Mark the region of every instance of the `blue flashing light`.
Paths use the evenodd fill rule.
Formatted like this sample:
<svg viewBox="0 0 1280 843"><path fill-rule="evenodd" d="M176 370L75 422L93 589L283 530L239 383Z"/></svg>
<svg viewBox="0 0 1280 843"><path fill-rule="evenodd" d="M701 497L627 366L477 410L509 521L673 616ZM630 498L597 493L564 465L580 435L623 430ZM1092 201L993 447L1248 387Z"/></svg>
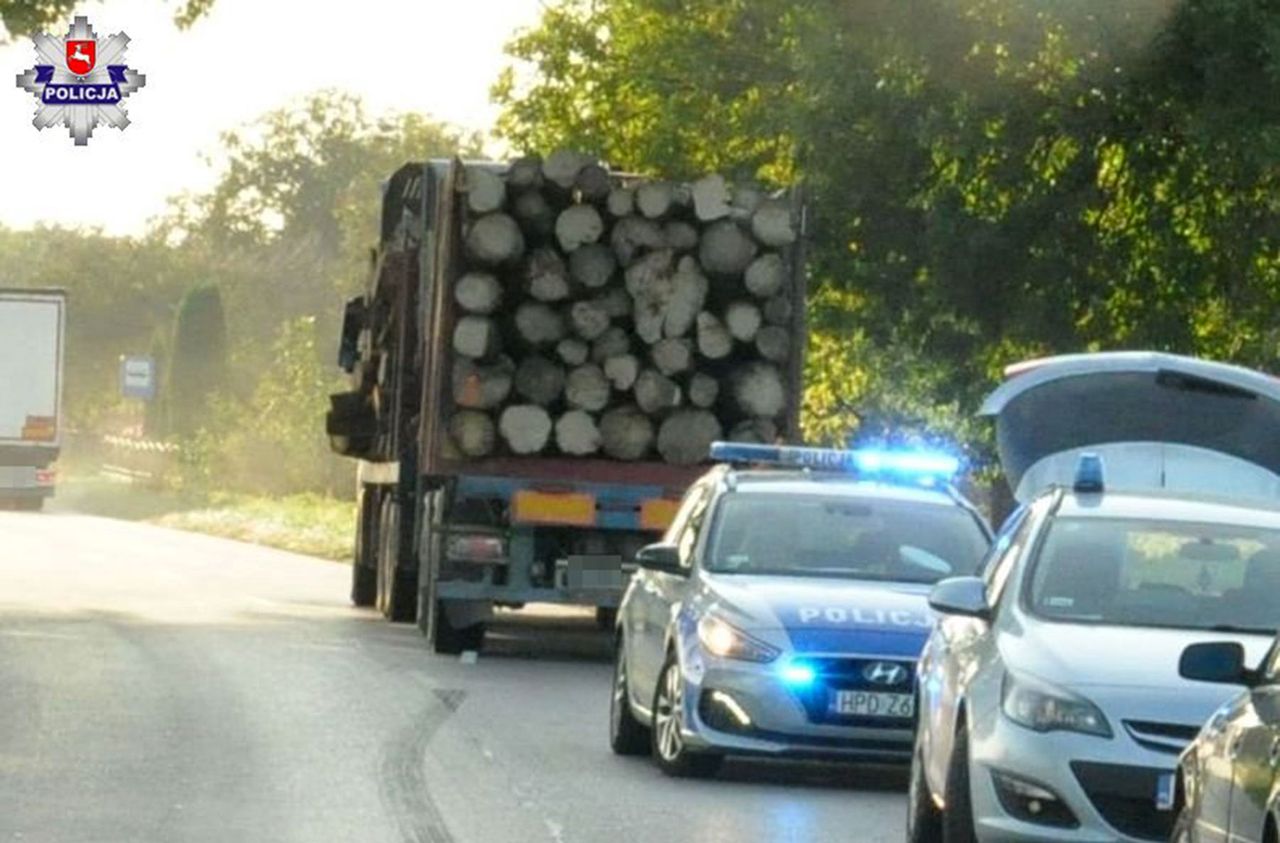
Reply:
<svg viewBox="0 0 1280 843"><path fill-rule="evenodd" d="M889 476L913 479L922 482L934 482L954 476L961 469L960 461L954 457L940 452L872 449L847 450L724 442L714 442L710 450L711 458L718 461L765 464L828 471L847 471L869 476Z"/></svg>
<svg viewBox="0 0 1280 843"><path fill-rule="evenodd" d="M1073 486L1074 491L1078 493L1101 493L1105 490L1104 465L1101 456L1095 453L1084 453L1080 455Z"/></svg>
<svg viewBox="0 0 1280 843"><path fill-rule="evenodd" d="M782 667L780 673L784 682L793 687L803 688L811 685L817 676L813 666L799 662L791 662Z"/></svg>

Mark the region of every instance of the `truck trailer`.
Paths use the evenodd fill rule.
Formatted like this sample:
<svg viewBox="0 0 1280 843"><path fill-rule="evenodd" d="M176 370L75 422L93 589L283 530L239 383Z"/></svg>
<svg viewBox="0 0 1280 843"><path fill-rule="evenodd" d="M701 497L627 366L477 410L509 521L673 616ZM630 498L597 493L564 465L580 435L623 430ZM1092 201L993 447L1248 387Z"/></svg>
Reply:
<svg viewBox="0 0 1280 843"><path fill-rule="evenodd" d="M61 411L66 297L62 290L0 288L0 509L39 510L54 492L56 474L53 466L60 452L62 433Z"/></svg>
<svg viewBox="0 0 1280 843"><path fill-rule="evenodd" d="M585 288L567 275L574 249L599 232L558 237L551 223L518 212L544 203L522 201L517 190L543 178L529 175L528 159L512 165L442 160L404 165L384 183L380 234L364 294L346 302L338 363L353 379L350 390L332 396L325 427L334 452L358 460L352 599L357 606L375 606L391 621L415 621L438 653L479 649L493 608L542 603L595 607L598 623L610 627L638 548L657 539L673 519L686 486L706 468L700 436L778 441L796 440L804 337L803 216L794 193L773 197L774 207L796 208L794 242L775 249L769 262L784 267L778 280L756 284L771 297L772 334L775 365L756 362L720 379L726 385L716 399L714 365L690 395L692 373L649 376L648 404L668 389L668 404L648 408L655 436L644 439L645 417L629 402L639 379L623 365L574 366L574 357L631 334L636 368L650 372L656 348L635 338L641 314L605 317L613 333L589 343L574 336L572 324L590 336L599 330L571 317L568 296L538 311L563 313L567 342L517 331L514 300L540 283L542 300L556 300L546 272L529 264L558 264L580 296ZM636 182L609 173L609 184L590 193L547 184L552 214L620 219L631 202L632 228L649 232L635 203ZM776 373L777 385L765 378L763 412L778 409L773 419L749 418L732 409L724 425L707 422L729 400L728 393L758 388L747 380L762 369ZM498 217L517 219L531 250L522 256L494 256L492 243L476 245L477 232ZM507 290L502 302L486 310L459 283L476 269L478 256ZM642 431L638 446L624 435L610 457L596 445L605 406ZM553 387L540 399L552 414L572 414L574 423L546 431L541 409L527 398L549 370ZM527 355L520 365L476 338L475 326L506 330L508 351ZM476 380L476 372L501 370L518 384L500 383L497 390L519 409L502 411L500 400L487 402L493 382ZM634 263L666 244L641 237L640 245L613 240ZM698 358L702 336L681 340L668 353ZM639 296L625 258L611 274ZM737 208L737 228L750 232L753 209ZM688 251L692 224L680 224L676 236ZM607 367L613 374L602 391L592 386ZM692 197L686 193L683 213L696 223ZM707 353L720 355L717 333L707 339ZM567 384L551 371L562 364L569 373ZM755 345L728 338L753 356ZM691 397L710 410L690 409Z"/></svg>

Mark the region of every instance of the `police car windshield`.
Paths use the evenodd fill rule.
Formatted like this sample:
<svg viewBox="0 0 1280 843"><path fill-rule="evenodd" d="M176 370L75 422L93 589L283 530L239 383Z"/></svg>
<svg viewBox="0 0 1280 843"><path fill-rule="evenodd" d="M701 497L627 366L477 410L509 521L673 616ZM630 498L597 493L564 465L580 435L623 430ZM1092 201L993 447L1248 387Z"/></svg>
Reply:
<svg viewBox="0 0 1280 843"><path fill-rule="evenodd" d="M1032 569L1025 595L1029 610L1044 619L1070 622L1200 629L1275 630L1280 623L1280 605L1274 597L1280 589L1280 531L1243 526L1139 519L1065 518L1054 520Z"/></svg>
<svg viewBox="0 0 1280 843"><path fill-rule="evenodd" d="M972 514L957 506L825 495L752 493L725 496L718 511L705 567L712 572L762 575L813 576L920 583L932 583L945 577L974 573L988 544L986 537Z"/></svg>

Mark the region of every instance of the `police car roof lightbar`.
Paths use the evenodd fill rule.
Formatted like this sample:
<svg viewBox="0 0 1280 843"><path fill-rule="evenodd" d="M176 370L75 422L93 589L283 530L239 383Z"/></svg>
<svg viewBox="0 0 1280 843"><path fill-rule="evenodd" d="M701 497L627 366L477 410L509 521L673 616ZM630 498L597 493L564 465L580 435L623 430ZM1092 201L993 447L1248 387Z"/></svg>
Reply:
<svg viewBox="0 0 1280 843"><path fill-rule="evenodd" d="M1084 453L1080 455L1073 486L1073 490L1077 493L1102 493L1105 489L1105 475L1103 461L1100 455L1093 453Z"/></svg>
<svg viewBox="0 0 1280 843"><path fill-rule="evenodd" d="M722 462L768 464L778 466L840 472L850 471L865 475L885 475L910 476L922 479L949 479L960 470L960 461L952 456L938 452L867 449L843 450L792 446L750 444L727 442L714 442L710 450L711 459Z"/></svg>

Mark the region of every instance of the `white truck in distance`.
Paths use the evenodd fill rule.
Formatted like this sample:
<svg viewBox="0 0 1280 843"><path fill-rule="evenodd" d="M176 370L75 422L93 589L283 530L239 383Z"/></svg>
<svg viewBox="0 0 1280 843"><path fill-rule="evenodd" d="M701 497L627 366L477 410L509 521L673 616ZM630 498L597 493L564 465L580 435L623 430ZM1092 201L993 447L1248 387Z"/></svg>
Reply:
<svg viewBox="0 0 1280 843"><path fill-rule="evenodd" d="M55 474L52 468L61 448L61 401L65 322L65 293L57 290L0 288L0 509L38 510L53 493Z"/></svg>

